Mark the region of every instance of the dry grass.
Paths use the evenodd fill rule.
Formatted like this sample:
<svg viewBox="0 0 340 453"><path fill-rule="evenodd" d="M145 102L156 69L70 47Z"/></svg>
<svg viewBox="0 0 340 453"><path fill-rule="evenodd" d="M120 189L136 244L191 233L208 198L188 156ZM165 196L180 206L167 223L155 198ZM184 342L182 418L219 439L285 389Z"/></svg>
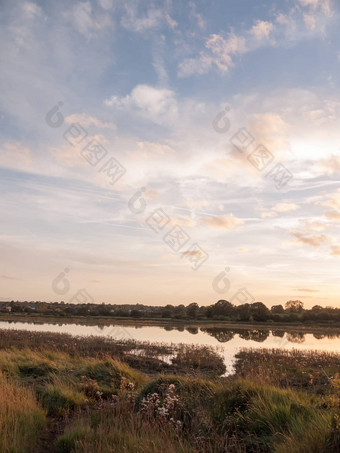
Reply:
<svg viewBox="0 0 340 453"><path fill-rule="evenodd" d="M37 402L34 393L31 389L24 388L9 380L0 371L0 451L3 453L26 453L35 451L35 445L40 434L45 425L46 420L44 411Z"/></svg>
<svg viewBox="0 0 340 453"><path fill-rule="evenodd" d="M339 371L340 357L333 354L275 350L244 350L240 352L236 368L238 375L226 378L219 378L223 364L215 349L189 346L179 347L173 357L173 363L165 371L173 370L176 374L146 375L124 363L124 359L139 350L137 365L144 361L157 359L152 355L164 350L156 345L141 345L121 343L107 342L103 339L86 339L79 354L73 347L82 341L66 336L53 334L33 336L33 347L29 348L23 334L18 332L14 344L9 345L10 334L3 341L0 350L0 452L8 453L37 452L39 434L44 426L45 416L41 403L50 417L67 417L67 428L56 440L56 433L49 446L51 453L55 446L59 453L249 453L335 453L340 451L340 381L335 373ZM327 374L327 382L320 378Z"/></svg>
<svg viewBox="0 0 340 453"><path fill-rule="evenodd" d="M314 351L306 351L275 349L242 349L236 356L237 360L235 368L236 375L248 378L255 378L259 379L263 382L280 386L309 390L311 392L324 394L332 389L332 381L336 375L340 373L340 354Z"/></svg>

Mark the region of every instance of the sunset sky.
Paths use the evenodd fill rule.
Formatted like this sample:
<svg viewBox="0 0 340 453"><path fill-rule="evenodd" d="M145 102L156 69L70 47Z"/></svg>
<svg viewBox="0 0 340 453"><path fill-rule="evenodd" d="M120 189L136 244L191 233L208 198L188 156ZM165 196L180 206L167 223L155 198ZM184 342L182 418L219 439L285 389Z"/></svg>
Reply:
<svg viewBox="0 0 340 453"><path fill-rule="evenodd" d="M258 301L271 305L300 298L307 308L317 304L340 306L340 6L338 0L286 0L140 1L136 0L36 1L2 0L0 21L1 75L0 111L1 127L0 155L1 215L0 244L0 300L69 300L81 289L86 289L90 301L159 305L197 302L205 306L223 298L236 303ZM56 280L65 269L65 291L56 291Z"/></svg>

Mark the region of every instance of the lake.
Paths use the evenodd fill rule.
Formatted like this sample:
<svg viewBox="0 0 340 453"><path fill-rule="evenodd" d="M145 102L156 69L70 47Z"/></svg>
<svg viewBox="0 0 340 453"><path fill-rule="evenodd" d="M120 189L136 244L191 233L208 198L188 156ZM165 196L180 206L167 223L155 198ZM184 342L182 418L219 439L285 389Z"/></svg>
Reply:
<svg viewBox="0 0 340 453"><path fill-rule="evenodd" d="M340 352L340 328L337 334L324 333L319 329L314 333L303 333L297 328L293 331L286 331L281 328L256 329L244 327L226 328L218 326L204 325L193 327L174 325L154 326L132 325L127 326L119 324L107 326L99 325L89 325L66 323L43 323L0 321L0 329L12 329L45 332L65 333L73 335L86 336L92 335L110 337L116 339L132 339L138 341L145 341L177 344L182 343L186 344L207 345L218 347L218 352L223 355L228 373L232 372L236 353L242 348L278 348L306 350L315 350L333 352Z"/></svg>

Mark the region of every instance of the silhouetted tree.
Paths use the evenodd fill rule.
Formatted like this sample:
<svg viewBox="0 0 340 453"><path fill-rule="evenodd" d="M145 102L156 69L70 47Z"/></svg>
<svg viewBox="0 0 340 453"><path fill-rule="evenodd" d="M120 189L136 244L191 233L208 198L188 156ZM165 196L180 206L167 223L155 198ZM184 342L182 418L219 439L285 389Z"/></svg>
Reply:
<svg viewBox="0 0 340 453"><path fill-rule="evenodd" d="M284 313L284 309L282 305L281 304L279 305L275 305L271 307L270 311L274 314L280 314Z"/></svg>
<svg viewBox="0 0 340 453"><path fill-rule="evenodd" d="M303 310L304 305L302 301L298 300L288 300L285 305L285 309L291 313L301 313Z"/></svg>
<svg viewBox="0 0 340 453"><path fill-rule="evenodd" d="M195 319L198 317L199 311L199 307L197 303L191 303L186 309L187 316L191 319Z"/></svg>
<svg viewBox="0 0 340 453"><path fill-rule="evenodd" d="M270 312L268 308L261 302L256 302L250 305L250 309L251 315L254 321L265 321L269 318L270 314Z"/></svg>

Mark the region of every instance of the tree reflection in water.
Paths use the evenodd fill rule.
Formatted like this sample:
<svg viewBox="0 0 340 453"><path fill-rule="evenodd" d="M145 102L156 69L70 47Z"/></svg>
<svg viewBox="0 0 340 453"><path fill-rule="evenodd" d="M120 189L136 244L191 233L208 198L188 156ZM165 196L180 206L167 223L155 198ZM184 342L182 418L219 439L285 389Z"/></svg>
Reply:
<svg viewBox="0 0 340 453"><path fill-rule="evenodd" d="M212 327L210 328L201 328L201 331L206 333L211 336L212 336L218 340L216 341L222 342L220 343L225 343L231 340L234 336L234 332L229 329L224 328Z"/></svg>
<svg viewBox="0 0 340 453"><path fill-rule="evenodd" d="M198 333L198 327L187 327L186 330L190 333L194 335L197 335Z"/></svg>
<svg viewBox="0 0 340 453"><path fill-rule="evenodd" d="M299 332L293 332L291 333L287 333L287 339L289 342L301 344L301 343L305 342L305 336L303 333Z"/></svg>
<svg viewBox="0 0 340 453"><path fill-rule="evenodd" d="M258 342L264 342L268 337L271 331L267 330L262 330L254 329L252 330L244 331L240 331L239 335L242 339L255 341Z"/></svg>
<svg viewBox="0 0 340 453"><path fill-rule="evenodd" d="M236 329L232 330L225 328L216 327L206 328L201 327L201 331L206 333L211 336L212 336L222 343L225 343L233 339L234 335L238 333L239 337L245 340L252 340L258 342L263 342L269 337L270 331L268 330L262 330L254 329L250 330L240 329Z"/></svg>
<svg viewBox="0 0 340 453"><path fill-rule="evenodd" d="M272 334L274 337L278 337L283 338L285 334L285 331L283 330L272 330Z"/></svg>

